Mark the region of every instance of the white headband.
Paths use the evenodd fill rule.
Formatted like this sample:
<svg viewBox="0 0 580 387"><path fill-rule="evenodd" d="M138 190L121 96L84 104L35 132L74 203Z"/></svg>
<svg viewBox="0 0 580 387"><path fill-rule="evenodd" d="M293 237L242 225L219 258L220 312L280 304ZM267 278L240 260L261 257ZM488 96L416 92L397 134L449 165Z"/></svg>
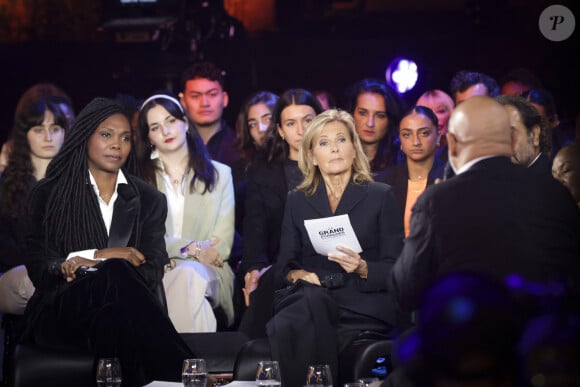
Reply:
<svg viewBox="0 0 580 387"><path fill-rule="evenodd" d="M180 102L176 99L170 96L163 94L156 94L146 99L142 104L139 110L141 111L146 104L151 101L155 99L165 99L170 101L177 105L183 114L185 115L185 112L183 107Z"/></svg>

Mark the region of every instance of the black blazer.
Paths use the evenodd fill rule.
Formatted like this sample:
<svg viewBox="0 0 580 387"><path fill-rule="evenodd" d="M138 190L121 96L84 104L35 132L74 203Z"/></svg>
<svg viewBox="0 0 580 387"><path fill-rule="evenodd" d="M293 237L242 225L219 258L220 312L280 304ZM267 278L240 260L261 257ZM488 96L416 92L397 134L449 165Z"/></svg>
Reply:
<svg viewBox="0 0 580 387"><path fill-rule="evenodd" d="M381 182L383 182L391 186L401 210L401 213L404 218L404 212L405 210L409 176L406 158L402 163L392 167L378 174L375 180ZM436 157L432 167L428 175L427 186L434 184L436 178L443 178L445 163Z"/></svg>
<svg viewBox="0 0 580 387"><path fill-rule="evenodd" d="M538 158L533 164L528 167L531 170L535 172L552 176L552 160L544 153L540 153L539 157Z"/></svg>
<svg viewBox="0 0 580 387"><path fill-rule="evenodd" d="M508 157L492 157L478 162L467 171L444 182L430 187L417 199L411 219L411 233L406 239L403 250L393 270L393 288L405 310L412 310L416 307L418 295L424 285L438 275L446 272L463 270L484 273L503 281L506 275L515 272L529 280L538 281L557 279L564 274L580 280L580 214L569 192L551 177L535 173L524 167L513 164Z"/></svg>
<svg viewBox="0 0 580 387"><path fill-rule="evenodd" d="M130 246L135 248L145 255L146 262L137 268L151 290L155 290L162 278L164 265L169 262L164 240L167 205L164 195L141 180L125 173L129 184L119 184L118 189L118 197L114 206L114 210L107 247L121 247ZM54 184L45 184L38 189L31 199L31 229L26 238L27 243L26 264L29 276L37 290L28 304L33 304L46 295L52 294L67 285L66 280L59 274L54 273L54 267L59 267L70 252L62 250L59 243L53 240L46 240L43 225L43 220L47 209L46 204ZM103 222L101 232L107 232ZM87 250L97 246L85 246Z"/></svg>
<svg viewBox="0 0 580 387"><path fill-rule="evenodd" d="M279 249L280 233L285 204L288 191L284 169L284 164L280 162L268 162L262 159L258 159L252 163L248 171L248 181L245 202L245 212L243 224L243 232L244 240L241 272L245 273L254 269L260 269L269 265L274 261Z"/></svg>
<svg viewBox="0 0 580 387"><path fill-rule="evenodd" d="M360 185L351 182L347 187L334 214L331 211L324 182L320 184L313 196L309 197L303 192L294 190L289 193L285 209L279 255L275 268L279 287L284 286L286 274L293 269L303 269L314 272L321 278L332 273L345 273L340 266L315 252L304 225L304 220L348 214L349 218L363 251L359 254L368 263L368 279L363 279L354 274L349 275L345 287L331 289L331 294L341 308L346 308L356 313L376 318L393 325L397 322L394 301L387 292L385 278L389 275L402 247L403 229L400 213L391 189L385 184L373 182Z"/></svg>

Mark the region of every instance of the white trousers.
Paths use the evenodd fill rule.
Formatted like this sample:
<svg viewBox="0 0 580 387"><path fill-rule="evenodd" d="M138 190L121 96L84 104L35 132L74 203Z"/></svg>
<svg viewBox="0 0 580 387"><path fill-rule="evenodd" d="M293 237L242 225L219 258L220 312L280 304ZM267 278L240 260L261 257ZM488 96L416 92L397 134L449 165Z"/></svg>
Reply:
<svg viewBox="0 0 580 387"><path fill-rule="evenodd" d="M167 301L169 316L176 329L180 333L216 332L217 324L213 309L219 287L219 277L211 267L202 263L188 260L179 262L174 269L165 273L163 280Z"/></svg>
<svg viewBox="0 0 580 387"><path fill-rule="evenodd" d="M19 315L23 315L28 301L33 294L35 289L31 281L28 276L26 268L23 264L15 267L0 275L0 312Z"/></svg>

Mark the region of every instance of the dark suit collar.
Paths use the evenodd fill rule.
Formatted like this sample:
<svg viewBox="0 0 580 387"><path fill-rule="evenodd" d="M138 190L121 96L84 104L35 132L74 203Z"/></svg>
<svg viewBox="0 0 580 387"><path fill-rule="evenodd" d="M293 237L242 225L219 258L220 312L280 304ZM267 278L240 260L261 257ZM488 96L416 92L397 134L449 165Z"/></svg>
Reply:
<svg viewBox="0 0 580 387"><path fill-rule="evenodd" d="M483 169L492 168L503 168L507 165L513 165L513 164L508 156L503 156L495 156L488 158L482 160L477 162L468 169L465 173L472 171Z"/></svg>
<svg viewBox="0 0 580 387"><path fill-rule="evenodd" d="M351 180L345 190L334 214L331 211L326 188L324 182L321 181L316 191L311 197L306 197L307 201L322 217L326 217L345 214L349 213L354 206L366 197L368 188L368 183L362 184L354 184Z"/></svg>
<svg viewBox="0 0 580 387"><path fill-rule="evenodd" d="M533 171L541 173L543 173L551 175L551 170L552 162L548 156L543 153L540 153L539 155L534 161L528 168Z"/></svg>
<svg viewBox="0 0 580 387"><path fill-rule="evenodd" d="M114 206L114 210L108 241L108 247L115 247L128 246L133 230L134 223L139 211L139 196L137 190L128 177L128 184L120 184L117 189L118 191L118 196Z"/></svg>

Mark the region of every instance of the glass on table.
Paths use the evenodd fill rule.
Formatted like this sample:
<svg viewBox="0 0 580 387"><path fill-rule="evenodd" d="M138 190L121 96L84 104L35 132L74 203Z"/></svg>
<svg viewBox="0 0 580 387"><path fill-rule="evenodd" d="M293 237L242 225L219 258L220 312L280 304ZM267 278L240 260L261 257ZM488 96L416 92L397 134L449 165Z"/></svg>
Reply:
<svg viewBox="0 0 580 387"><path fill-rule="evenodd" d="M308 367L306 378L306 385L310 386L323 387L332 387L333 385L332 377L329 365L312 365Z"/></svg>
<svg viewBox="0 0 580 387"><path fill-rule="evenodd" d="M380 379L376 377L369 377L365 378L362 378L357 381L361 383L362 383L362 387L368 387L372 385L374 383L380 382Z"/></svg>
<svg viewBox="0 0 580 387"><path fill-rule="evenodd" d="M97 386L102 387L120 387L122 380L122 376L120 363L118 358L101 358L98 360L96 378Z"/></svg>
<svg viewBox="0 0 580 387"><path fill-rule="evenodd" d="M281 376L279 364L277 361L260 361L257 366L256 379L256 385L264 387L281 387Z"/></svg>
<svg viewBox="0 0 580 387"><path fill-rule="evenodd" d="M185 387L205 387L207 380L207 368L204 359L186 359L183 361L182 378L182 382Z"/></svg>

